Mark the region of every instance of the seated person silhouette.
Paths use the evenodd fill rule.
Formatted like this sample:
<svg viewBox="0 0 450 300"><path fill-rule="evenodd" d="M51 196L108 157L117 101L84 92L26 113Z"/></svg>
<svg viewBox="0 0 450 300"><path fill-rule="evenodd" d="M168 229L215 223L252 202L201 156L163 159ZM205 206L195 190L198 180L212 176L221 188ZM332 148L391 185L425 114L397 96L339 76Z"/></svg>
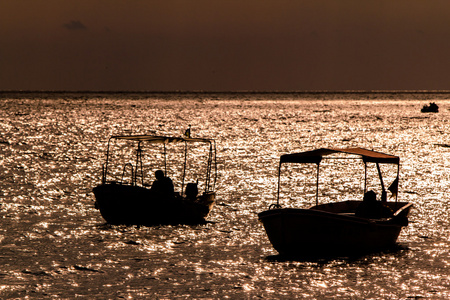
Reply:
<svg viewBox="0 0 450 300"><path fill-rule="evenodd" d="M186 199L190 200L191 201L195 201L197 200L198 190L198 184L196 183L188 183L186 187L185 193Z"/></svg>
<svg viewBox="0 0 450 300"><path fill-rule="evenodd" d="M374 219L384 218L391 217L393 214L392 210L381 202L376 200L376 193L373 191L369 191L364 194L363 201L356 210L355 215L358 217Z"/></svg>
<svg viewBox="0 0 450 300"><path fill-rule="evenodd" d="M174 186L172 181L169 177L165 176L163 171L158 169L155 173L155 177L156 179L153 183L150 189L150 190L156 197L163 198L173 198L174 196Z"/></svg>

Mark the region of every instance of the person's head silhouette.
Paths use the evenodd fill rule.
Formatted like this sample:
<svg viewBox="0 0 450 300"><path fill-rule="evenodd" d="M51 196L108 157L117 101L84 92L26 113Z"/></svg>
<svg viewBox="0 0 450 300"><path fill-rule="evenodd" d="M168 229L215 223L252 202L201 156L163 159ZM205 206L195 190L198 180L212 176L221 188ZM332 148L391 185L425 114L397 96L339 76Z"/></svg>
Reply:
<svg viewBox="0 0 450 300"><path fill-rule="evenodd" d="M363 201L366 202L374 202L378 201L376 199L376 193L373 191L369 191L364 194L364 196Z"/></svg>
<svg viewBox="0 0 450 300"><path fill-rule="evenodd" d="M155 171L155 178L158 180L160 180L164 178L165 176L164 177L164 172L162 170L159 170Z"/></svg>

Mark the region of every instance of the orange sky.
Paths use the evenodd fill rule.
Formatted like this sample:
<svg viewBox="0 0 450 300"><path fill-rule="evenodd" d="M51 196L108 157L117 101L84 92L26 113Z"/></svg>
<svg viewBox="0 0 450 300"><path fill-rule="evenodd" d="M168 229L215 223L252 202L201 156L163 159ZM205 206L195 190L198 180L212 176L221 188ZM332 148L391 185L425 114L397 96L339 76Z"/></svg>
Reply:
<svg viewBox="0 0 450 300"><path fill-rule="evenodd" d="M450 90L450 73L450 1L416 0L272 0L194 0L63 0L1 0L0 8L0 90L221 90L388 90Z"/></svg>

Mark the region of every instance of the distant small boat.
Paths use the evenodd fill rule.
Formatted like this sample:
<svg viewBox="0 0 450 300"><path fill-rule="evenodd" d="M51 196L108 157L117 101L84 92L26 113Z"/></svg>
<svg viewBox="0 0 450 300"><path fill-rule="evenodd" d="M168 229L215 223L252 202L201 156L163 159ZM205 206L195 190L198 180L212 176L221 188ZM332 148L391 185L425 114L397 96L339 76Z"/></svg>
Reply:
<svg viewBox="0 0 450 300"><path fill-rule="evenodd" d="M424 105L421 110L422 113L426 113L430 112L435 113L439 112L439 108L437 104L433 102L429 102L431 103L428 105Z"/></svg>
<svg viewBox="0 0 450 300"><path fill-rule="evenodd" d="M217 174L215 141L211 139L184 137L176 137L145 135L131 135L129 136L113 136L109 138L105 164L103 168L101 184L92 189L96 197L95 207L99 209L102 216L109 224L139 225L178 224L199 224L204 223L215 202L215 186ZM150 164L155 159L150 159L150 163L143 161L144 153L143 144L159 145L162 151L163 165L167 176L167 160L166 145L171 144L179 144L184 145L184 152L179 156L182 160L178 169L182 173L180 181L176 183L182 188L177 192L173 190L163 193L156 193L149 185L147 175L154 172L144 172L144 168L151 169ZM209 148L203 156L205 160L205 173L202 177L203 192L198 195L198 178L196 182L185 183L187 168L188 145L203 144ZM135 164L127 163L122 166L122 177L117 179L117 174L112 174L111 167L112 152L110 145L112 140L129 142L130 146L136 146ZM121 157L120 153L124 153L125 146L116 150L116 158ZM125 183L124 176L129 173L131 180Z"/></svg>
<svg viewBox="0 0 450 300"><path fill-rule="evenodd" d="M282 255L299 256L346 255L364 253L385 249L395 244L402 228L408 224L408 214L412 206L411 202L397 202L397 193L399 169L399 157L361 148L352 148L342 149L332 148L328 149L322 148L311 151L281 155L279 165L277 203L270 205L269 209L258 214L259 219L263 224L268 237L274 248ZM359 213L364 201L356 200L351 200L322 204L318 204L319 190L319 166L323 159L350 159L362 159L365 170L365 176L364 193L367 188L367 165L372 162L376 165L382 189L382 201L374 201L378 210L372 211L373 215L363 215ZM308 209L294 208L282 208L280 204L280 182L282 165L291 163L312 164L317 165L316 194L316 204ZM380 164L389 164L397 166L397 177L389 188L396 200L391 202L386 202L386 193L380 168ZM390 211L385 215L381 214L381 208ZM338 157L329 157L333 154L341 155Z"/></svg>

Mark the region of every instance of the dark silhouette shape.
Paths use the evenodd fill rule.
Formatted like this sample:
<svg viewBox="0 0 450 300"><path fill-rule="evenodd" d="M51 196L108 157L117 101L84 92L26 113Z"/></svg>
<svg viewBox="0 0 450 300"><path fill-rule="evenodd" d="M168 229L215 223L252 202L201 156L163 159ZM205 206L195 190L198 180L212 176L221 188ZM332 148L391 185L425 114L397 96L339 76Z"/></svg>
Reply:
<svg viewBox="0 0 450 300"><path fill-rule="evenodd" d="M369 191L364 194L363 202L357 207L355 215L358 217L373 219L386 218L394 216L392 210L381 202L376 200L376 193L373 191Z"/></svg>
<svg viewBox="0 0 450 300"><path fill-rule="evenodd" d="M431 103L428 105L424 105L421 110L421 112L425 113L430 112L437 113L439 110L439 108L437 104L433 102L429 102Z"/></svg>
<svg viewBox="0 0 450 300"><path fill-rule="evenodd" d="M115 181L115 172L110 167L108 173L108 163L113 161L113 157L119 159L124 157L120 147L114 147L117 155L113 155L111 144L108 140L108 147L106 153L106 162L102 171L101 184L97 185L93 190L96 200L95 204L104 219L110 224L119 225L142 225L146 226L175 224L205 224L207 217L215 202L216 166L216 148L214 140L202 138L191 138L171 136L147 135L124 135L120 136L112 136L109 140L123 140L128 141L128 145L133 147L137 146L135 163L130 174L131 182L123 182L124 172L120 182ZM206 166L199 171L205 171L203 190L198 192L195 201L187 201L184 191L186 187L187 152L190 144L203 144L203 151L209 154L209 159L205 160ZM176 178L182 187L181 191L174 191L174 182L167 176L167 150L165 146L174 143L184 144L184 147L175 147L178 153L183 149L184 159L174 159L173 162L183 167L183 172ZM164 166L163 171L155 169L149 174L158 178L149 181L145 169L144 157L141 146L144 143L161 150L162 146L164 151L162 162L152 162ZM146 161L155 159L151 155L145 155Z"/></svg>
<svg viewBox="0 0 450 300"><path fill-rule="evenodd" d="M186 136L184 137L190 138L191 136L191 125L189 125L189 126L186 130L184 134Z"/></svg>
<svg viewBox="0 0 450 300"><path fill-rule="evenodd" d="M172 180L169 177L165 176L163 171L158 169L155 173L155 177L156 179L153 183L150 190L153 193L158 197L162 197L160 198L166 197L173 198L174 196L174 188Z"/></svg>
<svg viewBox="0 0 450 300"><path fill-rule="evenodd" d="M187 199L191 201L195 201L197 197L198 193L198 187L197 183L188 183L186 187L185 194Z"/></svg>
<svg viewBox="0 0 450 300"><path fill-rule="evenodd" d="M398 189L399 179L397 176L396 178L391 184L388 188L388 190L392 193L391 198L396 198L398 194Z"/></svg>

